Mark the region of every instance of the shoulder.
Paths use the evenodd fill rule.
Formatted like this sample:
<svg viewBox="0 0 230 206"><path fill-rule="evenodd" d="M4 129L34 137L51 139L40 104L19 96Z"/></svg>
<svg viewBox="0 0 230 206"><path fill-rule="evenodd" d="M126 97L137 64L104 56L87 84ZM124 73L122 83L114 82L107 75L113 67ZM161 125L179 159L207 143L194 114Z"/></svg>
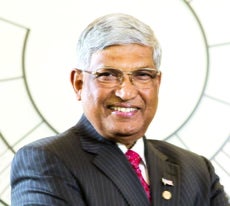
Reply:
<svg viewBox="0 0 230 206"><path fill-rule="evenodd" d="M205 198L207 198L207 201L212 201L212 205L227 205L227 201L223 186L220 184L219 177L216 173L215 169L210 160L203 156L190 151L184 149L177 146L164 141L154 140L147 140L147 144L149 145L149 148L153 148L155 150L155 154L158 153L160 157L164 157L164 160L178 167L180 172L180 180L183 188L186 190L191 187L191 181L192 183L192 190L196 192L200 198L206 201ZM190 197L192 197L192 193L191 191Z"/></svg>
<svg viewBox="0 0 230 206"><path fill-rule="evenodd" d="M176 165L180 168L181 174L185 179L189 177L190 178L198 180L198 182L209 182L211 185L211 182L219 179L220 178L216 175L215 170L210 160L203 156L179 147L177 146L164 141L154 140L147 140L148 144L152 147L158 152L165 157L166 161L175 165Z"/></svg>
<svg viewBox="0 0 230 206"><path fill-rule="evenodd" d="M40 161L43 159L45 161L52 158L57 159L64 159L62 160L68 159L68 157L72 156L72 153L75 152L79 151L78 147L80 147L80 139L79 135L76 135L75 127L73 127L60 134L42 138L25 145L19 149L16 153L14 157L14 161L12 162L19 161Z"/></svg>
<svg viewBox="0 0 230 206"><path fill-rule="evenodd" d="M192 170L202 170L206 172L208 172L210 170L211 164L209 160L203 156L177 146L172 144L165 141L155 140L147 140L147 144L149 144L159 152L165 156L166 156L168 162L174 163L180 165L181 168L187 169L192 168Z"/></svg>
<svg viewBox="0 0 230 206"><path fill-rule="evenodd" d="M76 133L76 129L77 128L73 127L64 132L50 136L44 137L30 143L22 147L21 149L30 148L34 148L46 150L52 150L61 149L58 147L63 147L65 144L65 147L69 145L70 147L73 143L73 141L78 142L78 139Z"/></svg>
<svg viewBox="0 0 230 206"><path fill-rule="evenodd" d="M147 140L148 145L149 144L159 151L166 155L172 155L176 157L177 156L184 155L182 156L198 158L201 156L191 151L187 150L175 145L165 141L157 140Z"/></svg>

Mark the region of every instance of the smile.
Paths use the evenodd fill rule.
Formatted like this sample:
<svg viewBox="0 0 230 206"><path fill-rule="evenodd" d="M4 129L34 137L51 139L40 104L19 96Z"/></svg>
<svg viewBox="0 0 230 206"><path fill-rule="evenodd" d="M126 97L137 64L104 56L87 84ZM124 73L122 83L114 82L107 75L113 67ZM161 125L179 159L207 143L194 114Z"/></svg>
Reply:
<svg viewBox="0 0 230 206"><path fill-rule="evenodd" d="M138 110L137 108L133 108L129 107L131 108L123 107L111 107L109 108L115 111L124 112L132 112Z"/></svg>

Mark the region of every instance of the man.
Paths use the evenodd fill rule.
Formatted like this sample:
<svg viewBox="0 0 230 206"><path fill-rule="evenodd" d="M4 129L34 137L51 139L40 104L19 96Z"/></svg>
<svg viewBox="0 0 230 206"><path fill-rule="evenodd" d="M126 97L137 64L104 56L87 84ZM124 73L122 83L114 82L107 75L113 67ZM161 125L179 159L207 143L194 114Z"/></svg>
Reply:
<svg viewBox="0 0 230 206"><path fill-rule="evenodd" d="M84 113L77 125L63 133L31 143L17 152L12 164L11 182L12 190L12 205L62 205L95 206L145 206L149 205L162 206L223 206L228 205L226 196L217 176L210 162L203 157L184 150L165 142L146 139L145 133L156 112L158 101L158 95L161 79L161 74L159 70L161 55L160 46L150 27L133 17L125 14L110 14L97 19L84 30L79 39L77 47L77 53L78 57L77 66L71 73L71 81L78 100L82 101L82 105Z"/></svg>

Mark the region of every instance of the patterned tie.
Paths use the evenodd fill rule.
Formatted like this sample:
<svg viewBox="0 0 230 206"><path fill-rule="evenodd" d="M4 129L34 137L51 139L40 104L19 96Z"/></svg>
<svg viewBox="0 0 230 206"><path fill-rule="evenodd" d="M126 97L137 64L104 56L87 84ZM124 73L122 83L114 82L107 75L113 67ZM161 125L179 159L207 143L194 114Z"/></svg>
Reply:
<svg viewBox="0 0 230 206"><path fill-rule="evenodd" d="M127 158L131 164L137 175L140 181L143 186L143 187L146 192L148 199L151 200L150 193L149 185L146 182L143 177L141 173L141 171L139 167L139 164L141 160L141 157L135 152L131 150L128 150L125 154Z"/></svg>

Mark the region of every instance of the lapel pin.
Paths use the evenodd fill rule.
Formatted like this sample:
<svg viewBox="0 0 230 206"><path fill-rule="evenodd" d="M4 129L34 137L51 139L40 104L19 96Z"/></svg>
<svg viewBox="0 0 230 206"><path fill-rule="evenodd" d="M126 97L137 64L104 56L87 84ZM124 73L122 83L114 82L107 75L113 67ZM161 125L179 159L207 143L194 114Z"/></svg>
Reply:
<svg viewBox="0 0 230 206"><path fill-rule="evenodd" d="M163 199L168 200L170 200L172 197L172 193L169 191L163 191L162 194Z"/></svg>
<svg viewBox="0 0 230 206"><path fill-rule="evenodd" d="M165 178L162 178L162 182L164 185L173 186L174 186L174 184L172 180L169 180Z"/></svg>

